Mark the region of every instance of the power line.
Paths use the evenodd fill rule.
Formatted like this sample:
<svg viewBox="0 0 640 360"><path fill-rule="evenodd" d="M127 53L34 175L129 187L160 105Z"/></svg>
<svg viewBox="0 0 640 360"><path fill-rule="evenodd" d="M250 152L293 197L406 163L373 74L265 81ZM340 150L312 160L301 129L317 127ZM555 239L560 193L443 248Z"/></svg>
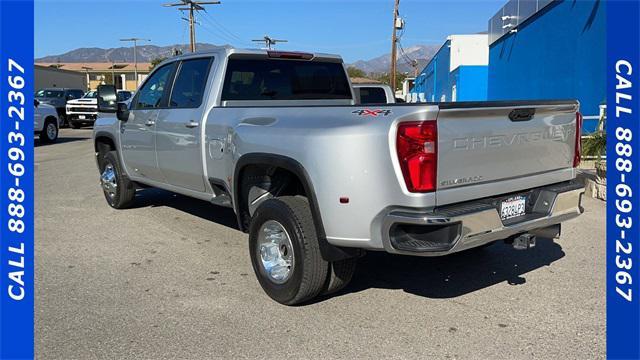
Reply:
<svg viewBox="0 0 640 360"><path fill-rule="evenodd" d="M213 18L209 14L205 12L205 14L210 16L201 16L200 18L204 20L203 29L208 30L209 33L231 44L238 43L245 44L249 44L249 43L225 28L219 23L214 23Z"/></svg>
<svg viewBox="0 0 640 360"><path fill-rule="evenodd" d="M162 4L166 7L187 6L187 7L178 8L178 10L189 10L189 18L184 20L186 20L189 22L190 30L190 48L191 52L195 52L196 50L195 23L196 25L195 17L195 13L206 9L202 5L209 5L220 4L220 1L203 1L183 0L179 0L182 2L176 3L172 3Z"/></svg>
<svg viewBox="0 0 640 360"><path fill-rule="evenodd" d="M403 19L399 18L399 24L397 19L396 22L396 28L398 28L398 25L400 26L398 30L399 30L399 34L397 35L396 42L400 50L400 55L405 63L405 64L414 69L414 76L417 76L417 73L419 64L418 60L412 58L407 54L402 45L401 41L404 35L406 27Z"/></svg>
<svg viewBox="0 0 640 360"><path fill-rule="evenodd" d="M220 32L216 29L211 27L207 24L203 24L202 29L212 36L220 40L220 39L230 44L232 44L236 42L236 41L237 40L229 38L226 34Z"/></svg>
<svg viewBox="0 0 640 360"><path fill-rule="evenodd" d="M244 39L237 35L215 19L211 14L206 11L204 13L203 19L207 22L214 27L216 27L220 32L233 39L237 42L248 44L248 42Z"/></svg>

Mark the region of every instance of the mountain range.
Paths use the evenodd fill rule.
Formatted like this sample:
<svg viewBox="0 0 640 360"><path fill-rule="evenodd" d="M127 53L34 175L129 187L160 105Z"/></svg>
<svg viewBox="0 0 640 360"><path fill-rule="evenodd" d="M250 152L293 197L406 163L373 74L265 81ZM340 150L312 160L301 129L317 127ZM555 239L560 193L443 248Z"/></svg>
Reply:
<svg viewBox="0 0 640 360"><path fill-rule="evenodd" d="M424 67L439 49L440 45L418 45L406 48L403 52L398 48L397 63L398 72L408 72L413 75L413 68L410 64L411 59L417 61L417 66L418 70L424 69ZM391 57L389 53L367 60L360 60L348 65L362 70L366 73L388 73L391 65Z"/></svg>
<svg viewBox="0 0 640 360"><path fill-rule="evenodd" d="M133 61L134 47L102 48L80 48L61 54L42 57L34 60L37 62L46 63L114 62L119 63ZM413 68L409 65L411 60L417 61L418 69L422 69L438 50L439 46L433 45L417 45L403 50L398 49L398 71L413 73ZM170 57L176 49L188 53L188 46L182 45L159 46L153 45L139 45L136 53L138 62L150 62L154 59L162 57ZM390 65L390 55L389 53L367 60L360 60L348 65L362 70L366 73L380 74L388 72ZM198 43L196 47L200 50L208 50L223 47L228 45L221 46L207 43Z"/></svg>

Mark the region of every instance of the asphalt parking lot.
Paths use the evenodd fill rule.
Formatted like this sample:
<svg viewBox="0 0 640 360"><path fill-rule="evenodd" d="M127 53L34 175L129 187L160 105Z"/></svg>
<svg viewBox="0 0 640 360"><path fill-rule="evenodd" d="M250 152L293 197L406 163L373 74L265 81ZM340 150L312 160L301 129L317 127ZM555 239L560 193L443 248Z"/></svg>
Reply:
<svg viewBox="0 0 640 360"><path fill-rule="evenodd" d="M480 252L464 253L442 258L419 258L370 253L361 259L353 283L339 294L302 307L286 307L273 302L264 293L255 279L247 252L247 236L236 229L233 211L163 191L148 189L139 192L135 209L116 211L107 206L100 189L89 129L77 130L63 129L58 143L40 146L36 140L35 171L36 193L36 356L41 359L135 358L140 359L186 358L191 359L232 358L352 358L535 359L586 359L605 358L605 205L601 201L585 198L585 215L563 225L563 235L557 243L541 239L533 250L517 251L500 242Z"/></svg>

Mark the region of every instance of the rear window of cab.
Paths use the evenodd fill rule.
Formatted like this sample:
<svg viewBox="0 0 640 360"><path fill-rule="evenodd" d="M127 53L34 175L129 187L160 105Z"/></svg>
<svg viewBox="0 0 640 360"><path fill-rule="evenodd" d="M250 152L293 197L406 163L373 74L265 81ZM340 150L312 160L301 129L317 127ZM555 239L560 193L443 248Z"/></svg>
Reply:
<svg viewBox="0 0 640 360"><path fill-rule="evenodd" d="M229 58L222 94L222 101L245 100L314 100L337 99L351 99L352 95L344 68L341 63L300 60L264 59L237 59Z"/></svg>

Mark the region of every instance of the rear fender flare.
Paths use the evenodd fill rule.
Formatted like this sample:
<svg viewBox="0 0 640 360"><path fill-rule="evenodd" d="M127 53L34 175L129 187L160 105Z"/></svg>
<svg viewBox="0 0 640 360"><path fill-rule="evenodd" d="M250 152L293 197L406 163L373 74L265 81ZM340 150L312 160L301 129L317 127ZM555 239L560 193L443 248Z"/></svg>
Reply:
<svg viewBox="0 0 640 360"><path fill-rule="evenodd" d="M297 161L286 156L264 153L251 153L241 156L235 166L233 182L233 198L234 208L236 212L239 228L245 232L249 230L245 227L242 217L240 193L240 187L242 180L241 175L244 168L250 165L267 165L281 168L288 171L296 176L302 184L309 203L320 246L321 253L324 259L328 261L333 261L360 256L362 250L353 248L341 248L330 244L327 240L315 191L311 180L305 168Z"/></svg>

